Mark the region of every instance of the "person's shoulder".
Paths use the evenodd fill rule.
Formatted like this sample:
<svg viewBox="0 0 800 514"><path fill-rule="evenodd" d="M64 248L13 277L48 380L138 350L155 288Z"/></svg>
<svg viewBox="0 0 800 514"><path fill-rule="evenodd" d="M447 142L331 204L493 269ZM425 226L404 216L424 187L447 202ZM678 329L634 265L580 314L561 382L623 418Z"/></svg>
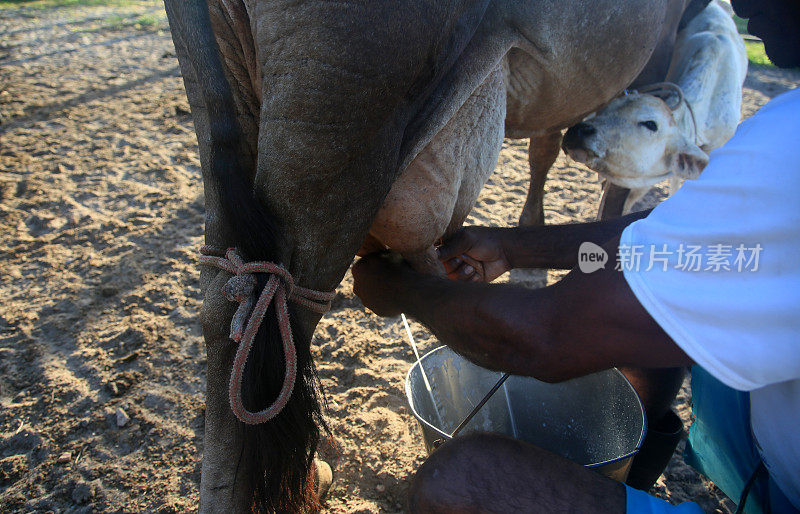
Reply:
<svg viewBox="0 0 800 514"><path fill-rule="evenodd" d="M741 123L739 132L765 131L778 138L784 135L791 138L795 139L797 135L797 129L800 125L800 87L781 94L772 99L748 119ZM782 131L794 128L787 133L783 135Z"/></svg>
<svg viewBox="0 0 800 514"><path fill-rule="evenodd" d="M768 115L781 114L790 110L794 112L800 111L800 87L785 92L773 98L758 111L757 115Z"/></svg>
<svg viewBox="0 0 800 514"><path fill-rule="evenodd" d="M711 156L736 155L741 156L742 152L763 158L780 162L793 162L800 159L800 153L797 147L797 135L800 130L800 87L784 93L772 99L751 117L743 121L739 126L735 134L727 144L712 152Z"/></svg>

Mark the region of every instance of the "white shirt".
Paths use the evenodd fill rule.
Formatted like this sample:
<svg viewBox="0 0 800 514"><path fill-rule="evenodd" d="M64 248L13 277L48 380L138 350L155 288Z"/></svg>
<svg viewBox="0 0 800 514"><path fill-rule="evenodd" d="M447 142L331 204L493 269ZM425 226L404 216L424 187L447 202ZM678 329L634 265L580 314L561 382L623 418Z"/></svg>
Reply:
<svg viewBox="0 0 800 514"><path fill-rule="evenodd" d="M766 466L777 485L796 507L800 508L800 88L776 97L740 126L731 141L711 154L710 162L698 180L688 181L646 218L630 225L621 235L620 252L624 276L641 304L687 355L723 383L738 390L750 391L752 428ZM702 258L701 262L688 258L692 247Z"/></svg>

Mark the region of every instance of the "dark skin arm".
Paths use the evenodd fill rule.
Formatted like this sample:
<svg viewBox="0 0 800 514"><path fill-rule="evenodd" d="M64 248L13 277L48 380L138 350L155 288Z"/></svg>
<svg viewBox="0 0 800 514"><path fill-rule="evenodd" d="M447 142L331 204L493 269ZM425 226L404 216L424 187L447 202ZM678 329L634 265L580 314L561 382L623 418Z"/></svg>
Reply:
<svg viewBox="0 0 800 514"><path fill-rule="evenodd" d="M511 286L447 280L417 273L403 263L383 256L372 255L361 260L353 266L354 290L368 308L383 316L390 316L405 312L429 327L439 340L481 366L550 381L560 381L617 366L658 368L690 365L691 361L650 316L634 296L621 272L614 270L612 265L589 275L573 269L560 283L544 288L533 290ZM567 262L567 245L553 244L563 255L532 252L540 262ZM615 255L619 240L618 235L605 246L610 255ZM576 236L573 255L577 255L577 248L582 240ZM574 225L580 232L587 226Z"/></svg>
<svg viewBox="0 0 800 514"><path fill-rule="evenodd" d="M587 223L506 228L486 227L468 227L456 233L439 248L440 259L444 262L450 278L457 280L482 280L489 282L513 268L571 269L576 266L579 246L586 241L601 245L619 236L628 225L647 216L652 210L647 210L630 214L619 218Z"/></svg>

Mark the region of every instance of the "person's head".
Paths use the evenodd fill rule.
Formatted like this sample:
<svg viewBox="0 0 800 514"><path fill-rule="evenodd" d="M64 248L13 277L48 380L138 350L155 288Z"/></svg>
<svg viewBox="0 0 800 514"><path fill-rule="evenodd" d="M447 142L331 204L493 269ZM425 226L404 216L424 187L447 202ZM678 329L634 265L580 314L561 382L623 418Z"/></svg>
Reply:
<svg viewBox="0 0 800 514"><path fill-rule="evenodd" d="M748 20L748 32L764 40L765 51L772 62L777 66L786 68L791 67L800 67L800 0L732 0L732 6L737 15Z"/></svg>

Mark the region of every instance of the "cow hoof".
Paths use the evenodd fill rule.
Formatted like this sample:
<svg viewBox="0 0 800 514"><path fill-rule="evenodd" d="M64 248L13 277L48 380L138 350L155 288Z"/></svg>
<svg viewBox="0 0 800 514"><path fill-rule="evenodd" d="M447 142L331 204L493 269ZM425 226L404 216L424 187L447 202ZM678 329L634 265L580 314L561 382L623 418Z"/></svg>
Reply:
<svg viewBox="0 0 800 514"><path fill-rule="evenodd" d="M320 501L326 495L332 483L333 478L332 474L332 470L329 464L322 460L314 459L314 484L316 493Z"/></svg>

